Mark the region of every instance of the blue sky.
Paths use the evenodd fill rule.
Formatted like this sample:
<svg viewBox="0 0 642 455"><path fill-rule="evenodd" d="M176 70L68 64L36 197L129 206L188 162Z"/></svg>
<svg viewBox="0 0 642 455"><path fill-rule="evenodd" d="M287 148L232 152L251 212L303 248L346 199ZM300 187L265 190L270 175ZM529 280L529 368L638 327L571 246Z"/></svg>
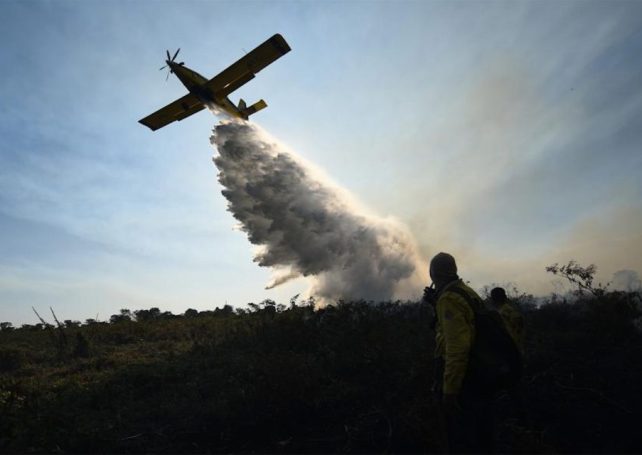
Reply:
<svg viewBox="0 0 642 455"><path fill-rule="evenodd" d="M209 135L217 119L205 112L153 133L136 121L186 92L178 80L158 71L166 50L181 47L180 59L204 76L212 76L276 32L283 33L293 50L231 96L252 102L264 97L270 106L252 119L324 172L377 214L396 218L410 227L426 258L441 250L455 253L463 276L479 287L492 282L513 282L527 291L545 293L555 289L543 266L572 259L597 264L605 280L620 269L642 270L642 150L642 3L638 2L145 2L7 1L0 3L0 37L3 43L0 94L0 321L33 322L31 305L44 311L50 305L65 319L105 318L123 308L137 309L157 306L174 312L274 298L283 302L306 287L301 280L270 291L263 290L271 274L252 262L252 248L227 211L213 164Z"/></svg>

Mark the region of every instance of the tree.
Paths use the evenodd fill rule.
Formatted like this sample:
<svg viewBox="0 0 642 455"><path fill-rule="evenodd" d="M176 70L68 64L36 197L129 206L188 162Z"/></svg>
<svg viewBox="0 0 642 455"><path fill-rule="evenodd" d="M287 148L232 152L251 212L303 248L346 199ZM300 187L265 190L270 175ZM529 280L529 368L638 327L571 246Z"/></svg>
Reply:
<svg viewBox="0 0 642 455"><path fill-rule="evenodd" d="M187 318L193 318L198 316L198 311L190 308L185 311L184 316Z"/></svg>
<svg viewBox="0 0 642 455"><path fill-rule="evenodd" d="M14 328L11 322L0 322L0 331L9 331L14 329Z"/></svg>
<svg viewBox="0 0 642 455"><path fill-rule="evenodd" d="M132 320L132 314L130 310L128 309L120 309L120 314L112 315L110 318L110 322L113 323L117 323L121 322L130 321Z"/></svg>
<svg viewBox="0 0 642 455"><path fill-rule="evenodd" d="M161 313L155 318L160 319L167 320L177 318L175 317L179 317L175 315L170 311L165 311Z"/></svg>
<svg viewBox="0 0 642 455"><path fill-rule="evenodd" d="M225 304L222 308L216 307L213 312L206 312L212 314L215 316L219 317L223 317L230 316L234 314L234 309L231 305L227 304ZM205 312L200 313L204 315Z"/></svg>
<svg viewBox="0 0 642 455"><path fill-rule="evenodd" d="M606 292L609 284L603 285L599 282L595 287L593 284L597 268L593 263L586 267L583 267L574 260L570 260L566 265L559 266L558 263L546 267L546 271L555 275L559 275L565 278L571 283L578 286L577 293L581 295L585 290L597 297L603 296Z"/></svg>
<svg viewBox="0 0 642 455"><path fill-rule="evenodd" d="M275 307L276 303L274 300L270 299L266 299L259 303L259 306L264 307L262 308Z"/></svg>
<svg viewBox="0 0 642 455"><path fill-rule="evenodd" d="M161 315L160 309L156 307L153 307L148 310L136 310L134 313L136 321L147 321L152 320L159 319Z"/></svg>

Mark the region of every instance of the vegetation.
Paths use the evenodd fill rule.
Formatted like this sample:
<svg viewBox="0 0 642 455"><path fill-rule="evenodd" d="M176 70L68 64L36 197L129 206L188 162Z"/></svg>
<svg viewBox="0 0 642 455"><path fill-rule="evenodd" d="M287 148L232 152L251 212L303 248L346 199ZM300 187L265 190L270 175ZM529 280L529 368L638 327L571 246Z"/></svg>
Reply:
<svg viewBox="0 0 642 455"><path fill-rule="evenodd" d="M10 452L443 452L439 413L431 395L433 338L431 309L420 303L339 302L336 306L315 309L314 301L292 302L287 307L268 300L235 311L229 306L206 312L188 310L180 317L156 308L136 311L122 310L107 322L53 321L13 328L10 323L0 323L0 451ZM524 393L526 416L516 416L508 397L498 400L498 450L506 452L641 452L642 443L638 425L641 420L642 348L639 293L606 292L599 294L589 292L571 304L559 299L535 307L530 296L521 295L528 331Z"/></svg>

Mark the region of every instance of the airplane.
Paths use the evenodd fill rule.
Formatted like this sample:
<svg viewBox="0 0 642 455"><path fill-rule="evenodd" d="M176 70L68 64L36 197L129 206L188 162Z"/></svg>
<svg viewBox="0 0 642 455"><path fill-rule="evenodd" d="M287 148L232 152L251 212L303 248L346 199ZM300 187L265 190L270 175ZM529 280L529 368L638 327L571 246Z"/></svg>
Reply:
<svg viewBox="0 0 642 455"><path fill-rule="evenodd" d="M248 107L242 98L236 106L227 96L255 77L255 74L291 50L290 46L280 34L276 34L249 53L209 80L184 65L175 61L180 49L170 58L170 52L166 51L167 56L166 65L159 70L169 68L168 77L170 73L175 74L190 93L138 121L153 131L157 130L173 122L182 120L208 107L221 110L234 117L248 120L249 116L268 106L262 99Z"/></svg>

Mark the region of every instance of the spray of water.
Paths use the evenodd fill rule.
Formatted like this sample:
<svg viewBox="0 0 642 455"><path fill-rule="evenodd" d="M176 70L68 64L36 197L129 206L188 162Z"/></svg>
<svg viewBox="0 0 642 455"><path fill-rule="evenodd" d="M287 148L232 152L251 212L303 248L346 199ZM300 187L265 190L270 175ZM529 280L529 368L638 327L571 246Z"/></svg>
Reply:
<svg viewBox="0 0 642 455"><path fill-rule="evenodd" d="M222 193L228 201L228 209L239 222L240 229L246 233L250 242L258 247L254 260L261 266L273 268L274 275L267 288L272 288L301 276L307 277L310 283L309 294L327 303L341 299L360 299L373 300L408 299L418 297L422 284L421 263L413 238L401 224L391 219L384 219L373 216L353 202L347 194L254 124L242 121L226 120L215 126L211 141L219 153L212 159L219 170L218 179L224 188Z"/></svg>

